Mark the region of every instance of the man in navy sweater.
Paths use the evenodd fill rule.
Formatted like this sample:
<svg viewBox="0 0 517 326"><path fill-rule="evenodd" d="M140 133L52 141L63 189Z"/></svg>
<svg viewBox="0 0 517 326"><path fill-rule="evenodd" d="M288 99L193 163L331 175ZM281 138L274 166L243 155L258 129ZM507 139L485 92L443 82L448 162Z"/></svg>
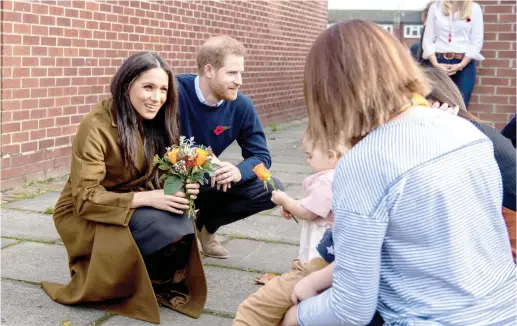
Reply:
<svg viewBox="0 0 517 326"><path fill-rule="evenodd" d="M241 43L227 36L218 36L210 39L203 44L197 56L198 71L199 75L183 74L178 75L179 111L181 134L187 137L194 137L195 143L212 147L214 153L217 157L231 144L236 140L240 146L244 160L236 165L221 161L211 181L211 185L203 186L195 202L200 214L196 221L201 247L205 255L217 258L228 258L228 252L217 240L215 234L219 227L239 220L275 206L271 201L271 192L264 189L263 183L258 180L252 170L256 165L263 163L268 169L271 164L271 157L268 149L264 132L252 101L238 90L242 83L242 74L244 70L244 57L246 50ZM275 179L276 187L282 189L280 182Z"/></svg>

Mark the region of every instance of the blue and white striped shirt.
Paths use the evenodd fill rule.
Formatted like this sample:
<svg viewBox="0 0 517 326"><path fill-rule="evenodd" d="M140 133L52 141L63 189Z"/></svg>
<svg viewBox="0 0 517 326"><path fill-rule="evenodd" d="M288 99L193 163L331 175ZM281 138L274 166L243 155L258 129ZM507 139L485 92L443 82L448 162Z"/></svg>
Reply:
<svg viewBox="0 0 517 326"><path fill-rule="evenodd" d="M512 258L508 235L501 211L502 194L501 178L494 156L491 142L469 122L438 110L415 109L411 114L392 121L376 129L344 155L337 166L333 189L335 263L332 287L321 294L301 302L298 309L298 320L301 325L367 325L377 309L387 325L516 325L516 268Z"/></svg>

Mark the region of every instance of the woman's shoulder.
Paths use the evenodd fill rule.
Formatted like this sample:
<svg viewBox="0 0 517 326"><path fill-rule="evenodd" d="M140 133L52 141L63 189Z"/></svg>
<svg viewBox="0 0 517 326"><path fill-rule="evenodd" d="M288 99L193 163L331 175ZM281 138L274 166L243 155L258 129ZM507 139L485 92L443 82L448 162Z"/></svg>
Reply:
<svg viewBox="0 0 517 326"><path fill-rule="evenodd" d="M111 116L111 99L107 99L100 102L84 117L79 125L76 135L76 139L82 143L92 134L102 130L108 131L112 128L116 128Z"/></svg>

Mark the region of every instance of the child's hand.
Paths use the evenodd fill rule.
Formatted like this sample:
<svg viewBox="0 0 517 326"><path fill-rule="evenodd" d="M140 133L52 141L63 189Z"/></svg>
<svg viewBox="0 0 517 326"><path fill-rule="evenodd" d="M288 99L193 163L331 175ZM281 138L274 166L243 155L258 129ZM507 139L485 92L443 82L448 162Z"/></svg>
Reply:
<svg viewBox="0 0 517 326"><path fill-rule="evenodd" d="M278 206L283 206L283 203L290 197L284 192L279 190L275 190L273 191L272 192L272 196L271 201L275 203Z"/></svg>
<svg viewBox="0 0 517 326"><path fill-rule="evenodd" d="M318 291L313 287L313 283L311 282L310 281L308 277L304 277L304 278L297 282L297 283L294 288L291 296L291 300L294 305L296 305L300 302L306 299L314 296L318 294Z"/></svg>
<svg viewBox="0 0 517 326"><path fill-rule="evenodd" d="M280 212L286 220L290 220L293 216L291 213L282 207L280 207Z"/></svg>

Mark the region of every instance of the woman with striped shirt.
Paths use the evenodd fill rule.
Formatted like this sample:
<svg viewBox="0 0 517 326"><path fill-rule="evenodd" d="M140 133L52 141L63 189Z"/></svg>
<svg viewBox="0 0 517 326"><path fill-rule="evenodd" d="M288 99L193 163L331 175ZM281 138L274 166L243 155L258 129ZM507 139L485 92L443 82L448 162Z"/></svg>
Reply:
<svg viewBox="0 0 517 326"><path fill-rule="evenodd" d="M357 20L350 20L333 26L322 33L313 44L306 61L304 86L309 118L308 136L327 147L342 143L353 146L338 162L333 187L333 208L335 219L333 230L335 261L332 270L332 287L312 297L305 298L285 315L284 325L367 325L377 310L387 325L514 325L516 321L515 296L516 271L501 210L501 179L490 140L468 121L439 110L431 109L424 98L429 92L423 75L402 44L374 24ZM325 268L306 277L317 279L329 270Z"/></svg>

